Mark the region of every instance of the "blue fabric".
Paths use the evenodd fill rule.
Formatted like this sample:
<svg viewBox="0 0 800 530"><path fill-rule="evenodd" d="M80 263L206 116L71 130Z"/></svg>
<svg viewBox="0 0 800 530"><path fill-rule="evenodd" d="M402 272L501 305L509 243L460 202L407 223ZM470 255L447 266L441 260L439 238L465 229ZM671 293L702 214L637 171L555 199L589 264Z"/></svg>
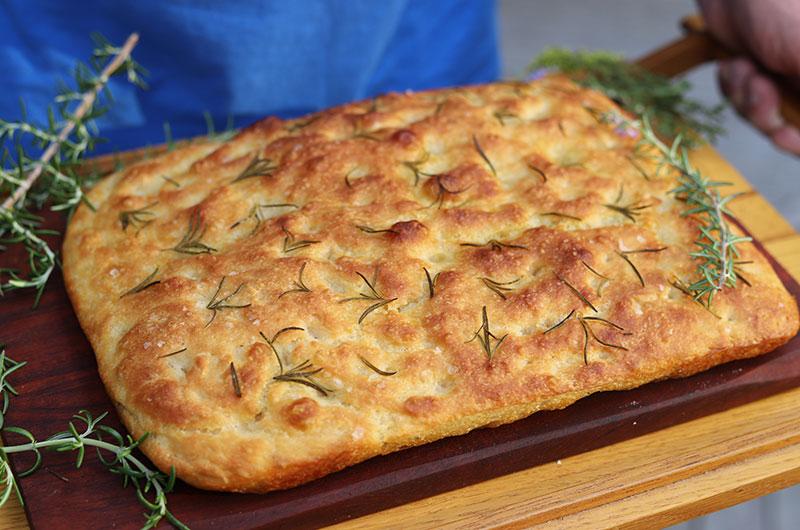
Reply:
<svg viewBox="0 0 800 530"><path fill-rule="evenodd" d="M296 116L325 107L386 92L492 81L499 75L494 0L95 0L72 2L61 0L0 1L0 64L3 81L0 93L0 116L7 119L19 117L19 98L24 97L31 118L43 120L45 107L53 98L57 81L67 78L76 61L87 59L93 47L88 35L97 30L118 45L134 30L142 36L133 56L150 71L148 90L143 92L121 80L113 80L114 109L98 122L103 136L112 140L97 150L108 151L164 141L163 122L169 121L175 138L205 133L202 112L209 111L220 129L231 115L238 127L267 115Z"/></svg>

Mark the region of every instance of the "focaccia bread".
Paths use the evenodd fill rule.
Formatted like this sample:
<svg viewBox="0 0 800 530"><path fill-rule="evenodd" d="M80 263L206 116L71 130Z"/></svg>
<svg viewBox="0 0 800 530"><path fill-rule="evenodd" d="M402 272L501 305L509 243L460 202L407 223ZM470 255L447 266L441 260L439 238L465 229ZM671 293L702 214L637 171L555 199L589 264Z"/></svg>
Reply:
<svg viewBox="0 0 800 530"><path fill-rule="evenodd" d="M597 112L620 111L608 98L556 75L529 83L508 83L386 96L331 109L293 122L268 117L232 137L196 141L112 174L87 195L97 211L81 206L71 221L64 246L64 275L71 300L96 353L100 374L126 426L134 436L151 433L141 448L162 470L174 465L180 478L200 488L260 492L296 485L379 454L562 407L597 391L631 388L653 380L691 374L725 361L767 353L797 333L798 307L763 256L749 243L741 244L740 269L747 282L716 294L710 309L693 299L685 286L697 279L697 261L691 258L699 228L673 193L677 176L658 168L633 136L597 119Z"/></svg>

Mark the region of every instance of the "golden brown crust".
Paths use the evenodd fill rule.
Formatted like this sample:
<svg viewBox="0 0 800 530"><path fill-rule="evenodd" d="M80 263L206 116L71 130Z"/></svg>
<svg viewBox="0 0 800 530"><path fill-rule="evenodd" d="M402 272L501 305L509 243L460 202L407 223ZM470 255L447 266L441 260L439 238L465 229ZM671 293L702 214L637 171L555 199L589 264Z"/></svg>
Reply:
<svg viewBox="0 0 800 530"><path fill-rule="evenodd" d="M132 434L151 433L142 448L162 469L174 464L180 477L198 487L236 491L266 491L296 485L373 456L486 426L510 422L539 410L563 407L595 391L631 388L659 378L688 375L725 361L762 354L787 341L798 329L798 308L762 255L750 244L742 245L743 273L752 285L725 290L714 299L713 314L675 287L694 278L696 265L689 256L698 228L671 194L675 176L655 173L655 163L634 153L635 141L596 121L586 108L615 109L607 98L555 76L528 84L506 83L412 94L393 94L286 122L270 117L230 139L196 142L109 176L88 195L98 211L80 208L70 223L64 246L64 273L71 300L96 353L101 377ZM618 207L646 205L630 220Z"/></svg>

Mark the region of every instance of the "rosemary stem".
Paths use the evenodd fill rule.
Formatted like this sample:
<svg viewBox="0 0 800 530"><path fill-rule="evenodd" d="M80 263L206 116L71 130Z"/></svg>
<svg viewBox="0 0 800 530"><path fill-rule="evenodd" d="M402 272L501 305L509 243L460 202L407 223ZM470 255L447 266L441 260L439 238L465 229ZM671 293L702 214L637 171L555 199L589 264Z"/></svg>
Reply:
<svg viewBox="0 0 800 530"><path fill-rule="evenodd" d="M1 210L11 210L26 194L42 174L43 169L57 153L62 143L66 142L76 125L81 119L92 107L100 90L107 84L109 78L129 57L139 38L138 33L132 33L110 63L103 69L92 89L84 93L80 103L57 137L52 140L24 181L0 206Z"/></svg>

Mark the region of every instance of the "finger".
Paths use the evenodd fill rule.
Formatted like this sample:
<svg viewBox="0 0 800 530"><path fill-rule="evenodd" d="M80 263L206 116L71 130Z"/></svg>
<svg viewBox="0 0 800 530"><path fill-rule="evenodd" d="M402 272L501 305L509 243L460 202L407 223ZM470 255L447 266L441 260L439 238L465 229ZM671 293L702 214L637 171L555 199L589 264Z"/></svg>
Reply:
<svg viewBox="0 0 800 530"><path fill-rule="evenodd" d="M746 90L748 79L756 73L756 67L751 61L743 57L737 57L737 58L721 61L719 66L718 77L721 90L739 112L744 112L746 105Z"/></svg>
<svg viewBox="0 0 800 530"><path fill-rule="evenodd" d="M732 15L736 8L735 6L731 6L731 0L699 0L699 4L704 20L709 31L720 41L733 50L741 50L740 39L733 22Z"/></svg>
<svg viewBox="0 0 800 530"><path fill-rule="evenodd" d="M797 128L786 125L772 132L770 137L775 144L780 148L796 155L800 155L800 132Z"/></svg>
<svg viewBox="0 0 800 530"><path fill-rule="evenodd" d="M773 82L762 74L755 73L748 78L745 87L745 100L742 112L745 117L752 122L755 127L768 134L772 133L784 125L784 121L780 113L780 95Z"/></svg>

